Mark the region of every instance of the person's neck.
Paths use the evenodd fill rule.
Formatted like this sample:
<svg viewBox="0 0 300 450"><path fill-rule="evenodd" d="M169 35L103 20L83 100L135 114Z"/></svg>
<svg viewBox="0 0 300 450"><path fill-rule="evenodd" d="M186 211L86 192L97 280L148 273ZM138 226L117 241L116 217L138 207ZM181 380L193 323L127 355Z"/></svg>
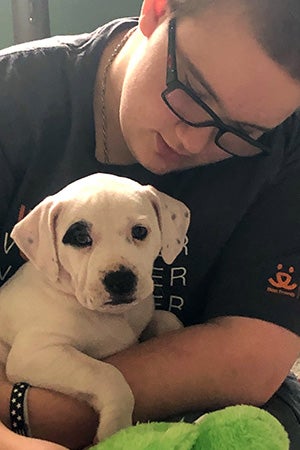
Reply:
<svg viewBox="0 0 300 450"><path fill-rule="evenodd" d="M106 67L116 47L125 35L126 31L116 36L113 40L109 42L102 55L99 65L96 78L94 93L94 109L95 131L96 146L95 153L96 158L101 162L107 162L107 155L105 155L105 143L110 164L114 164L127 165L135 163L136 161L126 144L121 129L119 117L119 111L123 82L126 72L129 60L129 56L135 44L133 35L131 36L117 55L109 68L107 74L104 96L105 103L104 108L106 133L106 137L104 136L103 127L104 120L101 93L101 88Z"/></svg>

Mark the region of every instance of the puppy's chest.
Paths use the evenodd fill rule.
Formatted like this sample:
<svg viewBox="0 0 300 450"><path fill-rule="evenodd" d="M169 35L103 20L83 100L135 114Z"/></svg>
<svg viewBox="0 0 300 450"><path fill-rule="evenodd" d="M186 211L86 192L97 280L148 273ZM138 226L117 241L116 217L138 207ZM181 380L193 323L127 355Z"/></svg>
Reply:
<svg viewBox="0 0 300 450"><path fill-rule="evenodd" d="M100 359L118 352L136 343L140 335L151 319L154 309L154 304L152 295L149 296L123 314L100 313L81 308L74 313L69 315L72 331L77 337L79 349L93 358Z"/></svg>
<svg viewBox="0 0 300 450"><path fill-rule="evenodd" d="M75 321L72 328L76 334L74 345L82 352L96 359L102 359L120 351L132 345L137 342L138 337L129 325L127 321L121 316L104 315L101 317L90 317L86 320L81 316L80 321Z"/></svg>

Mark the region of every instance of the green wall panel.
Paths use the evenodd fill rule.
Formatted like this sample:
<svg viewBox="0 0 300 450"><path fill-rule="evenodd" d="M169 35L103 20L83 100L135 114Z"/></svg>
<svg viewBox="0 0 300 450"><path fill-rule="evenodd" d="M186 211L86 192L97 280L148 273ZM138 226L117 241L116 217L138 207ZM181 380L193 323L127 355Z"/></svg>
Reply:
<svg viewBox="0 0 300 450"><path fill-rule="evenodd" d="M49 6L51 31L52 35L59 34L77 33L91 31L109 20L119 17L133 15L138 15L142 1L140 0L49 0Z"/></svg>
<svg viewBox="0 0 300 450"><path fill-rule="evenodd" d="M13 42L13 29L12 22L11 1L9 0L0 0L0 48L3 48L8 46L12 44Z"/></svg>
<svg viewBox="0 0 300 450"><path fill-rule="evenodd" d="M50 27L52 35L61 34L74 34L91 31L107 21L118 17L134 15L138 15L143 0L49 0ZM13 31L11 5L11 0L0 0L0 49L13 44Z"/></svg>

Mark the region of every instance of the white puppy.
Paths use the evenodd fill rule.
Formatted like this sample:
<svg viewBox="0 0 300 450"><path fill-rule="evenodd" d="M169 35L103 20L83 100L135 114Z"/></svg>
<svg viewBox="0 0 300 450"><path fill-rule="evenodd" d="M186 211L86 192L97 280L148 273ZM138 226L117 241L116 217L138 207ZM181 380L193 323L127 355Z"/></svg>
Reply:
<svg viewBox="0 0 300 450"><path fill-rule="evenodd" d="M154 260L160 254L169 265L182 250L189 221L189 211L184 204L149 186L143 186L129 179L103 174L94 174L71 184L55 195L48 197L35 208L13 228L12 237L28 260L0 290L0 363L6 364L7 376L11 382L26 381L32 385L56 390L88 401L102 417L95 440L100 440L122 428L130 425L134 402L132 393L122 374L115 367L100 360L135 343L151 319L156 323L149 328L161 331L180 327L179 322L174 316L164 312L154 311L152 271Z"/></svg>

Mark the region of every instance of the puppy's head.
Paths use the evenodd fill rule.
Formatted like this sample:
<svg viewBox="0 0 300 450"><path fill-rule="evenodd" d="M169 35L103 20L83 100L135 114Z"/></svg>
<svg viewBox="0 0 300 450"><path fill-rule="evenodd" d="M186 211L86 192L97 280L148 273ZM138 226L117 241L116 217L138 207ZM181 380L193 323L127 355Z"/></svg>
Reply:
<svg viewBox="0 0 300 450"><path fill-rule="evenodd" d="M38 270L42 271L50 283L55 283L56 288L75 295L78 301L88 309L116 312L127 309L133 304L151 294L153 290L152 272L154 260L160 252L166 262L171 263L182 250L189 222L189 210L184 204L158 191L150 186L143 186L129 179L105 174L94 174L71 184L55 195L48 197L35 208L20 222L13 229L12 236L18 246Z"/></svg>

